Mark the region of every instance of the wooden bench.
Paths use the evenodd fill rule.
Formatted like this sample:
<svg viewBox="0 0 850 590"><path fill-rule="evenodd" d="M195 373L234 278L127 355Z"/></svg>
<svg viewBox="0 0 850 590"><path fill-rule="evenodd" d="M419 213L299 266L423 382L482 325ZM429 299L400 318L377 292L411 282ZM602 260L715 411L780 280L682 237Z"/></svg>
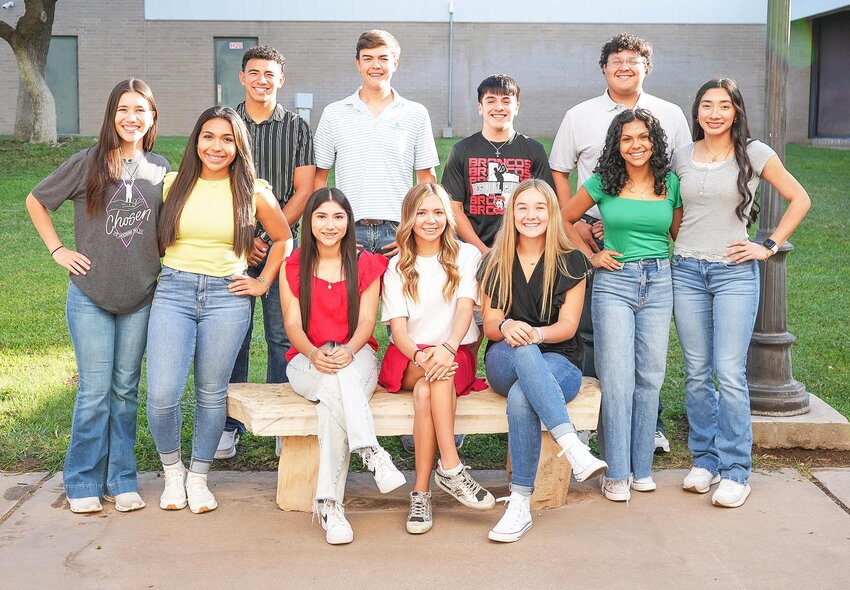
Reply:
<svg viewBox="0 0 850 590"><path fill-rule="evenodd" d="M319 456L315 404L294 393L288 384L245 384L230 384L227 403L228 415L241 421L255 436L283 436L278 474L277 505L285 511L310 511L317 480ZM459 434L507 433L506 399L489 389L458 398L455 432ZM550 436L543 436L542 449L531 509L561 506L565 501L571 479L571 469L567 459L556 456L560 449ZM377 435L382 436L411 434L413 426L414 407L411 393L392 394L379 387L370 403ZM601 396L598 380L585 377L579 395L567 406L571 419L577 430L595 430L597 426ZM506 469L510 476L510 456Z"/></svg>

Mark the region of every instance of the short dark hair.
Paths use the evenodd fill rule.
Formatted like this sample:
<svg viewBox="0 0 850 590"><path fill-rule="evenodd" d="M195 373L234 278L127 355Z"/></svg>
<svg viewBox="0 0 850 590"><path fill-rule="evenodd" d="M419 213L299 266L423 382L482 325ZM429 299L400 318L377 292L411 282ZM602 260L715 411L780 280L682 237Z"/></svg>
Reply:
<svg viewBox="0 0 850 590"><path fill-rule="evenodd" d="M281 72L284 72L286 61L283 55L273 47L269 45L262 45L250 48L243 54L242 61L242 70L244 71L249 60L254 59L259 59L273 61L279 64L281 68Z"/></svg>
<svg viewBox="0 0 850 590"><path fill-rule="evenodd" d="M372 49L383 46L388 46L397 63L400 56L400 45L393 35L386 31L382 30L370 30L362 33L358 39L356 49L355 58L359 59L360 52L364 49Z"/></svg>
<svg viewBox="0 0 850 590"><path fill-rule="evenodd" d="M487 92L497 95L514 96L519 100L520 94L520 88L513 78L504 74L494 74L484 79L479 85L477 89L478 101L480 103Z"/></svg>
<svg viewBox="0 0 850 590"><path fill-rule="evenodd" d="M620 33L607 41L604 45L601 52L599 63L600 67L605 66L611 53L615 54L625 50L633 51L646 59L646 73L649 74L652 69L652 63L651 61L653 52L651 44L647 41L635 35L628 33Z"/></svg>

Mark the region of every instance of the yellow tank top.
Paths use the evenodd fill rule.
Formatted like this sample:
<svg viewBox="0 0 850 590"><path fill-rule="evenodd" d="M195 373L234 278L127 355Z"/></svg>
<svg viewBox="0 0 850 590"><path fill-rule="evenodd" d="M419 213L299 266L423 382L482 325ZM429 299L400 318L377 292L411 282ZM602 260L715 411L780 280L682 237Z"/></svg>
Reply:
<svg viewBox="0 0 850 590"><path fill-rule="evenodd" d="M178 270L218 277L243 274L247 267L247 256L237 256L233 249L233 205L229 179L209 181L199 178L187 200L179 219L176 242L166 249L162 264ZM165 176L163 183L163 199L165 200L177 173L171 172ZM255 191L271 187L264 181L258 179L255 184ZM256 212L255 199L252 203L252 214Z"/></svg>

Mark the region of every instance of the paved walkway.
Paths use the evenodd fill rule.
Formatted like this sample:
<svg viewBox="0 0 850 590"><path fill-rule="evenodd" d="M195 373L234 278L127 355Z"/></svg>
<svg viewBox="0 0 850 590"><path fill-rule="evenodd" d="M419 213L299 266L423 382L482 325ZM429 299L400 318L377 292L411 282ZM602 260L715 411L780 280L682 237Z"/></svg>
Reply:
<svg viewBox="0 0 850 590"><path fill-rule="evenodd" d="M463 508L441 492L435 490L435 527L426 536L412 536L404 531L407 502L404 490L382 497L367 474L351 475L348 515L356 533L353 545L327 546L321 526L309 514L281 512L274 503L275 473L214 472L210 478L221 507L205 515L163 511L157 508L162 479L155 472L141 475L141 492L149 507L139 512L121 515L109 503L100 514L85 516L71 514L65 502L60 475L48 477L44 474L0 475L0 588L377 588L445 588L453 590L479 588L695 588L850 588L850 469L816 471L811 482L792 469L752 476L753 493L744 507L732 510L710 506L710 495L694 495L680 490L683 471L658 471L658 491L647 494L634 493L629 505L605 501L594 484L573 484L567 506L534 514L534 528L518 543L506 545L489 542L486 533L502 514L502 507L482 513ZM507 492L504 473L496 471L475 474L498 495Z"/></svg>

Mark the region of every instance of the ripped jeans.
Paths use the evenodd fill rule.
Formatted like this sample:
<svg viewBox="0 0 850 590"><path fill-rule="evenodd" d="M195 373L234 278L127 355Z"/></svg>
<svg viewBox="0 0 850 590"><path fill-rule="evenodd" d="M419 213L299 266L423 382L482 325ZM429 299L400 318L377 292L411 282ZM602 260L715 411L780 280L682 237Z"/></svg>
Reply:
<svg viewBox="0 0 850 590"><path fill-rule="evenodd" d="M317 402L318 436L320 455L318 478L315 500L319 501L328 499L343 503L351 451L378 446L372 415L368 403L377 385L377 361L374 351L367 345L357 352L352 363L333 376L317 371L304 355L299 354L287 365L287 375L291 386L296 393L311 401Z"/></svg>

